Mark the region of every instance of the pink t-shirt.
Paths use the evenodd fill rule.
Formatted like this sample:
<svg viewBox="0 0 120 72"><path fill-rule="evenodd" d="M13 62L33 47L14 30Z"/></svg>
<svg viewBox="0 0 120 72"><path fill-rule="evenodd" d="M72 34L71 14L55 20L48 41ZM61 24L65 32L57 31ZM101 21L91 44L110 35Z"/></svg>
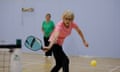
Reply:
<svg viewBox="0 0 120 72"><path fill-rule="evenodd" d="M49 41L52 41L54 38L54 32L59 32L59 35L57 39L56 44L62 45L64 41L65 38L71 34L72 29L78 27L76 23L73 22L71 23L69 28L66 28L63 23L63 21L60 21L56 26L54 30L49 39Z"/></svg>

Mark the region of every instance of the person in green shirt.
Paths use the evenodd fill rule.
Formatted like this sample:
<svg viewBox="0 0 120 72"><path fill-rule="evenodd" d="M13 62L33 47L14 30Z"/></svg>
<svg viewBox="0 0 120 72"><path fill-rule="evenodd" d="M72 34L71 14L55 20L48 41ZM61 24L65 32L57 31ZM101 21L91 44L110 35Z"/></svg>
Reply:
<svg viewBox="0 0 120 72"><path fill-rule="evenodd" d="M53 21L51 19L51 14L49 13L47 13L45 17L45 19L47 20L43 21L42 26L42 30L44 35L43 40L44 38L44 45L47 46L49 45L49 41L48 41L50 36L53 31L55 26ZM45 56L48 57L48 56L52 56L52 50L48 50L50 51L45 52Z"/></svg>

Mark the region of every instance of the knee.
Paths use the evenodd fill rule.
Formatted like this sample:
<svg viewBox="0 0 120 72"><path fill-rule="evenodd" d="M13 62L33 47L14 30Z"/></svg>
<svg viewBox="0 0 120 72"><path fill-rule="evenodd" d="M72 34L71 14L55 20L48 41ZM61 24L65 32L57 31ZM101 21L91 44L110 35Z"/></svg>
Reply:
<svg viewBox="0 0 120 72"><path fill-rule="evenodd" d="M65 59L65 63L69 64L69 58L66 57Z"/></svg>

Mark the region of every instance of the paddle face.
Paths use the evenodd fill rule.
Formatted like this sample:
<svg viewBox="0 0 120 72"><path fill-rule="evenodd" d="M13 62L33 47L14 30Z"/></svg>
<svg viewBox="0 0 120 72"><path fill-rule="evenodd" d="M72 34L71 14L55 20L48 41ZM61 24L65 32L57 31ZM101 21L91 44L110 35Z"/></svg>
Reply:
<svg viewBox="0 0 120 72"><path fill-rule="evenodd" d="M42 41L39 39L33 36L28 36L26 39L24 45L25 43L26 48L27 48L33 51L37 51L41 49L42 49Z"/></svg>

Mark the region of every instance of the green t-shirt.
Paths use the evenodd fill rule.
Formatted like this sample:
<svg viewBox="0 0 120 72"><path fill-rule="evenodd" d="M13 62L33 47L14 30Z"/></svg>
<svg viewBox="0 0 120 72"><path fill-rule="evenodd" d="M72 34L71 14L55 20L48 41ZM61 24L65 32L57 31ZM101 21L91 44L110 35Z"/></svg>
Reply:
<svg viewBox="0 0 120 72"><path fill-rule="evenodd" d="M54 29L54 22L50 20L49 22L43 21L42 26L43 32L44 30L44 35L45 37L49 37Z"/></svg>

